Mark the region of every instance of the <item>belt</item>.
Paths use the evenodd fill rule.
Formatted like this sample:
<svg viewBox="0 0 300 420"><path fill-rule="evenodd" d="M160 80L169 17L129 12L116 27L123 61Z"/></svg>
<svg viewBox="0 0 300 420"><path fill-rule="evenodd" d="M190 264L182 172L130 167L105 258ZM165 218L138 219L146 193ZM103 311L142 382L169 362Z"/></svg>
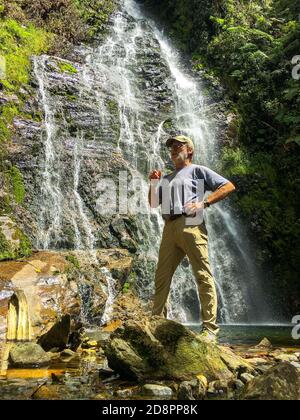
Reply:
<svg viewBox="0 0 300 420"><path fill-rule="evenodd" d="M187 217L191 217L192 218L197 216L195 215L189 215L185 213L181 213L183 214L173 215L171 216L166 219L166 221L172 221L177 219L183 216Z"/></svg>

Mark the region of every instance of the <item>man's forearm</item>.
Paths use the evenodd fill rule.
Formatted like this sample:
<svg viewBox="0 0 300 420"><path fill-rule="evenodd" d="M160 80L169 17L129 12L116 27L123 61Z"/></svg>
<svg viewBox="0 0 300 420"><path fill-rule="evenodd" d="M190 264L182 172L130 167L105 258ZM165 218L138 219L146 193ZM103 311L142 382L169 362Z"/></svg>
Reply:
<svg viewBox="0 0 300 420"><path fill-rule="evenodd" d="M236 189L234 185L230 182L213 192L212 194L208 196L207 200L209 204L213 204L218 202L224 199L231 193Z"/></svg>
<svg viewBox="0 0 300 420"><path fill-rule="evenodd" d="M159 205L159 190L158 186L150 185L149 191L148 194L148 201L151 208L157 208Z"/></svg>

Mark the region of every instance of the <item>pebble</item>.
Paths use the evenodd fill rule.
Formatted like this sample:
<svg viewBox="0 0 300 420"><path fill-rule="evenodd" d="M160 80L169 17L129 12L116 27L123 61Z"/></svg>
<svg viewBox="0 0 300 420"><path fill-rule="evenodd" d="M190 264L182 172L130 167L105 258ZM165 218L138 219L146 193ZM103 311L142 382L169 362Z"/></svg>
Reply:
<svg viewBox="0 0 300 420"><path fill-rule="evenodd" d="M142 388L142 394L145 395L161 397L170 397L174 394L173 393L172 389L166 386L157 385L153 384L145 384Z"/></svg>

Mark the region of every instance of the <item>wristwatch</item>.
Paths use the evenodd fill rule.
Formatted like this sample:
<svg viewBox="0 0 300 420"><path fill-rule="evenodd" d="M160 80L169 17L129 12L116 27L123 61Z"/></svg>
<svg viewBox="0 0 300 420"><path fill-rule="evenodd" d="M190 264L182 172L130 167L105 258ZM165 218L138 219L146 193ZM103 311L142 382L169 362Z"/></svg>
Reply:
<svg viewBox="0 0 300 420"><path fill-rule="evenodd" d="M211 204L209 203L207 199L205 199L203 203L204 203L204 208L206 208L210 207Z"/></svg>

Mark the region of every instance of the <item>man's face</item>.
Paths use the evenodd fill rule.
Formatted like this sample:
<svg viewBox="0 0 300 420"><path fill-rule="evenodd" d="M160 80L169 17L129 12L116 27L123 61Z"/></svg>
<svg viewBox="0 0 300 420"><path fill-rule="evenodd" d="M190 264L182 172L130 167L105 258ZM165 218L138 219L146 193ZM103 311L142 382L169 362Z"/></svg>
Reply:
<svg viewBox="0 0 300 420"><path fill-rule="evenodd" d="M170 148L171 158L174 164L181 162L183 162L187 159L188 159L189 150L187 144L186 144L179 142L175 142L177 141L173 142Z"/></svg>

